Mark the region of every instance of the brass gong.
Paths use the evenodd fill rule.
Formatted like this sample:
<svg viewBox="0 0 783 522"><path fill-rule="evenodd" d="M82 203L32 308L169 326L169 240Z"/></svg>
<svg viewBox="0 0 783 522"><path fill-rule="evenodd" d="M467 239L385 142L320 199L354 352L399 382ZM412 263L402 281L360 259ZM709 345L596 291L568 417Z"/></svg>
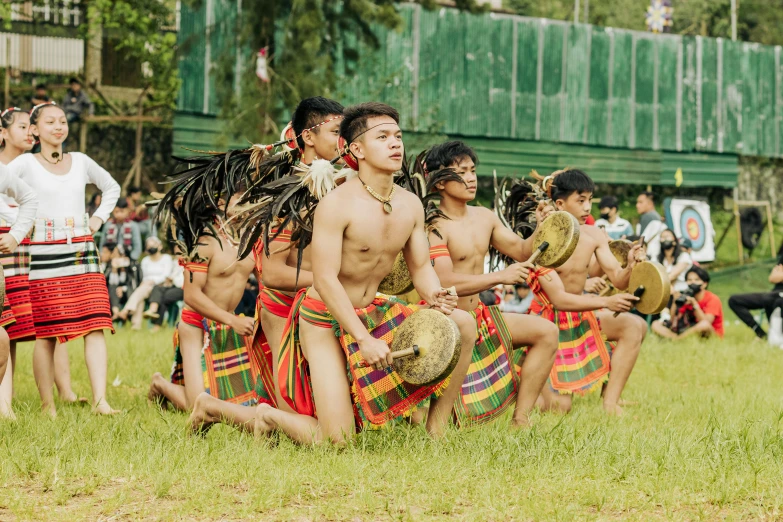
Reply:
<svg viewBox="0 0 783 522"><path fill-rule="evenodd" d="M428 385L446 378L456 366L460 356L461 335L455 322L439 311L428 309L423 309L415 312L405 319L396 332L391 346L392 354L397 356L391 365L404 381L417 385ZM407 356L399 356L401 352L415 352Z"/></svg>
<svg viewBox="0 0 783 522"><path fill-rule="evenodd" d="M635 303L635 307L641 314L656 314L661 312L668 304L671 294L671 283L665 269L660 263L649 261L637 263L632 270L629 285L627 292L635 295L641 299Z"/></svg>
<svg viewBox="0 0 783 522"><path fill-rule="evenodd" d="M580 225L578 220L568 212L562 211L555 211L548 216L539 226L532 248L537 249L544 241L550 245L537 259L539 265L550 268L557 268L563 265L570 257L577 247L580 235Z"/></svg>
<svg viewBox="0 0 783 522"><path fill-rule="evenodd" d="M384 294L391 295L400 295L410 293L414 288L410 273L401 251L396 257L390 273L379 283L378 291Z"/></svg>

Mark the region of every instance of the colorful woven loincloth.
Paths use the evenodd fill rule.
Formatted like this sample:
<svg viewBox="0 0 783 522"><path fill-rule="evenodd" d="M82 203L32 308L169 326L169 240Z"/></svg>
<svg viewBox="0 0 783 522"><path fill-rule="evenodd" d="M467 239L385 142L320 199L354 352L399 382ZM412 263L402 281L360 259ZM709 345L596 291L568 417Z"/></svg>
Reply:
<svg viewBox="0 0 783 522"><path fill-rule="evenodd" d="M461 388L460 399L454 404L459 424L483 423L491 421L515 402L519 383L519 372L515 367L512 339L500 310L495 306L488 307L479 302L479 306L470 314L476 319L477 331L477 340L472 355L472 360Z"/></svg>
<svg viewBox="0 0 783 522"><path fill-rule="evenodd" d="M417 386L404 382L390 366L379 371L373 368L356 367L363 361L358 345L350 335L342 329L326 308L324 303L308 296L306 290L301 290L297 295L284 332L280 353L278 379L283 397L294 410L301 414L315 416L315 409L310 382L309 368L299 342L299 318L317 327L332 329L339 340L347 359L348 374L355 410L360 410L360 416L374 425L381 425L396 418L410 415L420 403L434 394L439 396L449 379L427 386ZM368 307L354 310L372 336L390 344L393 340L395 331L415 309L404 304L392 297L378 295Z"/></svg>
<svg viewBox="0 0 783 522"><path fill-rule="evenodd" d="M35 336L35 331L32 307L30 299L29 281L30 259L30 243L26 237L12 254L0 254L0 261L5 279L6 296L11 308L15 322L5 326L10 340L15 341L33 340ZM0 234L9 232L11 228L5 227L0 227Z"/></svg>
<svg viewBox="0 0 783 522"><path fill-rule="evenodd" d="M260 307L272 314L281 318L287 318L294 303L294 297L279 291L267 288L264 288L259 290L258 300Z"/></svg>
<svg viewBox="0 0 783 522"><path fill-rule="evenodd" d="M602 335L599 322L593 311L573 312L565 312L554 309L540 283L539 278L553 270L543 267L530 274L528 283L537 298L531 303L530 313L544 318L557 324L559 331L559 344L554 365L550 373L550 386L562 394L585 394L601 387L608 379L610 368L611 348Z"/></svg>
<svg viewBox="0 0 783 522"><path fill-rule="evenodd" d="M40 338L57 337L61 343L84 336L91 332L107 329L114 333L108 291L104 275L100 271L98 254L92 236L78 236L73 238L43 242L31 242L30 249L31 256L29 280L31 301L36 334Z"/></svg>
<svg viewBox="0 0 783 522"><path fill-rule="evenodd" d="M204 330L201 362L204 388L207 393L224 401L245 405L252 405L262 402L274 405L274 393L270 393L272 381L271 373L264 369L271 369L271 360L264 364L261 359L271 355L267 346L264 350L265 339L258 337L259 341L248 348L247 338L239 335L230 327L205 318L193 311L186 309L182 311L182 322ZM183 365L178 332L174 333L174 363L171 374L171 383L184 386Z"/></svg>

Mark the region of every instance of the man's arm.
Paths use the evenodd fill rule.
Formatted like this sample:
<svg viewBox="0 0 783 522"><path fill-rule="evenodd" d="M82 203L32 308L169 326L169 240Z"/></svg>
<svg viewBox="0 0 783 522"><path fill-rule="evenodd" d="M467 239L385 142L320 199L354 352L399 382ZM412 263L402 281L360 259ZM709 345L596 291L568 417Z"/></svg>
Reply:
<svg viewBox="0 0 783 522"><path fill-rule="evenodd" d="M185 277L183 287L184 301L186 305L204 317L229 326L234 327L234 323L235 315L224 310L208 297L203 291L208 279L208 274L204 272L191 272L192 277ZM214 252L214 238L200 238L199 241L204 242L198 248L198 254L205 264L208 266Z"/></svg>
<svg viewBox="0 0 783 522"><path fill-rule="evenodd" d="M539 281L543 290L546 294L548 299L552 304L554 308L560 311L590 311L608 308L613 311L618 311L622 312L630 310L632 303L639 299L630 294L619 294L609 297L605 297L589 294L574 294L567 292L559 276L554 270L548 273L552 278L541 277Z"/></svg>
<svg viewBox="0 0 783 522"><path fill-rule="evenodd" d="M415 210L416 218L413 230L403 250L403 255L411 275L411 279L417 292L431 306L436 304L443 285L438 275L430 262L429 251L429 244L425 230L423 205L411 195L411 202L416 205Z"/></svg>
<svg viewBox="0 0 783 522"><path fill-rule="evenodd" d="M291 248L297 248L286 240L277 239L271 242L269 246L270 256L264 254L261 277L264 286L273 289L283 291L296 291L303 288L313 286L313 275L311 271L302 270L299 272L297 281L297 268L288 266L287 261Z"/></svg>
<svg viewBox="0 0 783 522"><path fill-rule="evenodd" d="M629 283L631 272L636 263L636 255L639 249L639 245L634 245L629 252L627 268L623 269L619 261L615 258L610 249L607 237L603 234L590 234L597 241L598 245L595 251L595 258L603 271L612 283L618 289L623 290L627 288ZM584 226L581 233L585 233Z"/></svg>
<svg viewBox="0 0 783 522"><path fill-rule="evenodd" d="M490 242L493 247L501 253L518 262L527 260L532 254L535 234L531 235L528 239L524 239L505 226L495 214L488 210L486 210L492 221L493 228Z"/></svg>
<svg viewBox="0 0 783 522"><path fill-rule="evenodd" d="M441 285L445 287L455 286L458 296L474 295L500 284L517 284L527 278L527 269L520 270L514 281L510 281L509 269L483 274L468 274L454 272L453 263L450 256L441 256L434 259L434 268ZM430 237L430 244L435 244L439 242L448 241L447 237L440 238L431 232Z"/></svg>

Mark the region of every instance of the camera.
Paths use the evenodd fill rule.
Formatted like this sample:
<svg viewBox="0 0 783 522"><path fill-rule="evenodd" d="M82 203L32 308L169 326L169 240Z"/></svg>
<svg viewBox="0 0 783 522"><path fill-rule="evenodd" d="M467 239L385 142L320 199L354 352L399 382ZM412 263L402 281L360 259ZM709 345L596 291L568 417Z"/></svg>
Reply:
<svg viewBox="0 0 783 522"><path fill-rule="evenodd" d="M681 307L686 304L688 297L694 297L695 293L689 288L682 291L678 297L676 298L675 303L677 307Z"/></svg>

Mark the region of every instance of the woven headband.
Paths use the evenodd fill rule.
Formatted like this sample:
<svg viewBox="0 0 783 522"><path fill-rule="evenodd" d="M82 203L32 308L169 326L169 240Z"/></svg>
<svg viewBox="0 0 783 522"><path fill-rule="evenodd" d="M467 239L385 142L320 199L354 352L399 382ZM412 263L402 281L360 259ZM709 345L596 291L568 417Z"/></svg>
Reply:
<svg viewBox="0 0 783 522"><path fill-rule="evenodd" d="M32 117L33 114L42 107L50 105L57 106L57 104L53 101L49 101L37 105L32 108L29 114Z"/></svg>
<svg viewBox="0 0 783 522"><path fill-rule="evenodd" d="M19 111L17 112L22 112L24 111L20 108L16 107L9 107L1 112L0 114L0 118L4 117L4 116L10 112L14 112Z"/></svg>

